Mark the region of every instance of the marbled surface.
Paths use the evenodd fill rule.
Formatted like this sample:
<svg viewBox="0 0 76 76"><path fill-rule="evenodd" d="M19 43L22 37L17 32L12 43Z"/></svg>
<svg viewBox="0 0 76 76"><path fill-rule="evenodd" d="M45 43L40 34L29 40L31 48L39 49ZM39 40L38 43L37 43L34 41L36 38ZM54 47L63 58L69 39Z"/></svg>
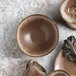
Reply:
<svg viewBox="0 0 76 76"><path fill-rule="evenodd" d="M68 36L72 35L76 36L76 31L74 30L69 29L67 26L67 25L61 17L59 12L59 8L61 4L62 0L0 0L0 76L24 76L25 68L25 64L28 59L33 59L39 62L46 70L48 72L52 71L53 69L55 58L58 52L62 46L63 44L64 38L65 40ZM49 54L43 57L38 58L30 57L24 54L20 49L17 43L16 36L16 32L19 22L24 18L32 14L41 14L45 15L49 17L55 21L59 30L59 42L57 46L52 53Z"/></svg>

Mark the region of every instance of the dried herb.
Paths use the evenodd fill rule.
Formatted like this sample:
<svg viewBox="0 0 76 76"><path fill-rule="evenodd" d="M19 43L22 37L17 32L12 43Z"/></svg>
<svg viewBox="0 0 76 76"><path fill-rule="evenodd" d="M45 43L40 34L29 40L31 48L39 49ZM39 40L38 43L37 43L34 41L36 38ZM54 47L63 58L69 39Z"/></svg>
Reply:
<svg viewBox="0 0 76 76"><path fill-rule="evenodd" d="M63 50L63 55L64 57L69 58L67 59L73 62L76 62L76 38L73 36L68 37L65 41L64 39Z"/></svg>
<svg viewBox="0 0 76 76"><path fill-rule="evenodd" d="M74 16L76 16L76 8L74 6L70 11L70 13Z"/></svg>

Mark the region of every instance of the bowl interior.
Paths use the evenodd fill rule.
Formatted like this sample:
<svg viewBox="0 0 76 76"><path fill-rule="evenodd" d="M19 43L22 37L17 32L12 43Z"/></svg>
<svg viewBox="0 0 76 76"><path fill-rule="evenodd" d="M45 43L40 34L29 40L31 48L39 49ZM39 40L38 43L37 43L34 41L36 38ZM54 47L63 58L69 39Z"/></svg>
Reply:
<svg viewBox="0 0 76 76"><path fill-rule="evenodd" d="M20 24L17 31L17 37L18 43L20 47L22 50L23 51L27 54L31 56L41 56L46 54L50 52L55 48L58 41L58 30L55 23L50 19L48 17L41 15L32 15L34 16L30 16L24 19Z"/></svg>

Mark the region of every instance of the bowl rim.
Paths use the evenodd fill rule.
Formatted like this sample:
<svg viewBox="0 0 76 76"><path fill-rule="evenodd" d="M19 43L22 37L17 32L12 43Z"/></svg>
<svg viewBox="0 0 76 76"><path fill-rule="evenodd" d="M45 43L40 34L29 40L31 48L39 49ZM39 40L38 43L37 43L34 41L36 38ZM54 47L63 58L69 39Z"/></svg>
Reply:
<svg viewBox="0 0 76 76"><path fill-rule="evenodd" d="M48 76L49 76L55 72L60 71L64 72L70 76L71 76L71 75L67 73L67 72L61 69L57 70L55 70L51 72Z"/></svg>
<svg viewBox="0 0 76 76"><path fill-rule="evenodd" d="M56 47L58 43L59 39L59 31L57 26L55 22L53 22L55 21L46 16L41 14L32 14L34 15L30 15L22 19L22 20L19 24L17 28L16 35L17 42L21 50L22 51L27 55L31 57L41 57L47 55L53 51ZM43 53L45 54L36 55L30 54L24 51L20 45L18 38L18 29L21 23L25 20L30 17L32 17L33 16L40 16L46 18L52 22L53 23L54 23L57 33L57 40L55 44L51 50L47 52Z"/></svg>

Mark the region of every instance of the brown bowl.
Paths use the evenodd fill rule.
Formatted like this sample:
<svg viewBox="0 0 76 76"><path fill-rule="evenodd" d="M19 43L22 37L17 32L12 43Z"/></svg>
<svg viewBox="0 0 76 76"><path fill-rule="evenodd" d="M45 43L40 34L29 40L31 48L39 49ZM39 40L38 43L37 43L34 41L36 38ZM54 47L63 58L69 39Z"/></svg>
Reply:
<svg viewBox="0 0 76 76"><path fill-rule="evenodd" d="M55 61L54 70L57 70L61 69L65 71L71 75L72 76L76 76L76 64L75 63L68 60L67 58L63 57L62 53L63 49L61 49L57 56Z"/></svg>
<svg viewBox="0 0 76 76"><path fill-rule="evenodd" d="M32 60L28 60L26 64L26 71L24 72L24 76L44 76L46 73L46 71L43 66L42 66L37 62Z"/></svg>
<svg viewBox="0 0 76 76"><path fill-rule="evenodd" d="M57 27L55 22L49 18L43 15L37 14L33 15L27 17L22 20L18 27L17 32L17 40L20 47L22 51L28 55L32 56L37 57L43 56L51 52L56 46L58 42L59 36L58 28Z"/></svg>
<svg viewBox="0 0 76 76"><path fill-rule="evenodd" d="M60 13L62 17L65 21L69 27L75 30L76 30L76 0L63 0L63 1L60 7Z"/></svg>

